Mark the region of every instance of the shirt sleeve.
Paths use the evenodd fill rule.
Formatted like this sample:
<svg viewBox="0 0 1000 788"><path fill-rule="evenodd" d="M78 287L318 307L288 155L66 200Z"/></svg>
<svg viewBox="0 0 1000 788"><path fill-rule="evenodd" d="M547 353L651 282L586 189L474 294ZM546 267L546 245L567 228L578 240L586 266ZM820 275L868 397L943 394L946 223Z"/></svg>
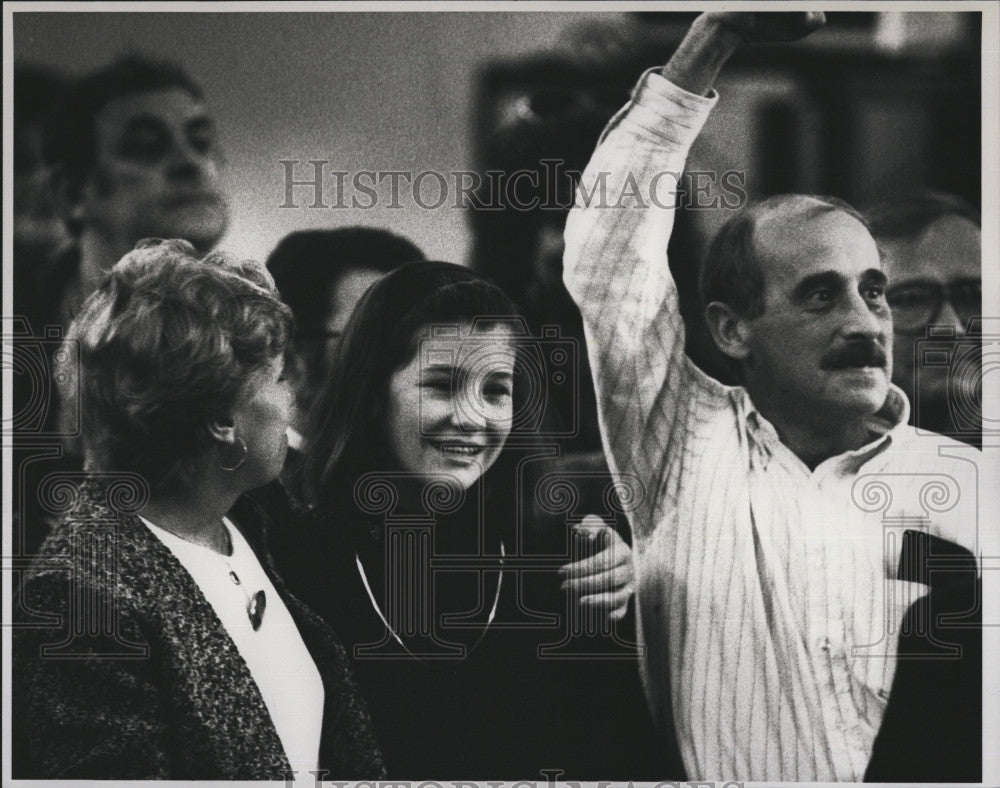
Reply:
<svg viewBox="0 0 1000 788"><path fill-rule="evenodd" d="M669 272L666 251L674 220L675 196L689 149L718 98L692 95L655 73L647 72L639 82L631 101L611 121L583 175L565 233L564 281L581 311L597 395L602 437L612 472L634 474L648 496L659 492L665 478L679 475L684 443L699 419L726 402L725 387L698 370L684 353L685 336L676 288ZM642 536L643 526L633 517L633 526Z"/></svg>

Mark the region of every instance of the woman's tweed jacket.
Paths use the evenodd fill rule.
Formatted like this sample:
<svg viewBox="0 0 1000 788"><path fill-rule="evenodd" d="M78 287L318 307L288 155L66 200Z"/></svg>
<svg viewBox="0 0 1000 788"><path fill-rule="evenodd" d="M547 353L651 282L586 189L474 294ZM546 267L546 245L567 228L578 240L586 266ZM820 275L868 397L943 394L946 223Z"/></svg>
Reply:
<svg viewBox="0 0 1000 788"><path fill-rule="evenodd" d="M14 680L14 777L103 779L132 778L278 780L290 769L283 748L257 687L238 650L195 582L173 555L132 513L138 509L136 486L89 482L78 488L70 510L48 537L25 579L16 608ZM322 677L326 695L319 767L329 770L329 778L379 778L384 772L364 701L358 693L343 649L331 628L286 591L266 551L267 515L253 500L243 496L231 512L287 606Z"/></svg>

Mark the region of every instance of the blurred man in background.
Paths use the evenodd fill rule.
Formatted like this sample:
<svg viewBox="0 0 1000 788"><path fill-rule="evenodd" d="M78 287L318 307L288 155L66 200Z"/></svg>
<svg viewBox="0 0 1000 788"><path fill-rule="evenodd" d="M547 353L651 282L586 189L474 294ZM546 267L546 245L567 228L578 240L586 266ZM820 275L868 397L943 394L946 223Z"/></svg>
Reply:
<svg viewBox="0 0 1000 788"><path fill-rule="evenodd" d="M289 445L296 450L301 448L301 430L317 389L324 381L332 364L338 340L356 305L367 289L385 274L406 263L425 259L423 252L409 240L381 228L349 227L336 229L297 231L286 236L268 257L267 264L283 300L292 308L296 324L289 373L295 394Z"/></svg>
<svg viewBox="0 0 1000 788"><path fill-rule="evenodd" d="M213 121L206 108L200 88L176 65L128 56L81 79L68 93L52 124L46 154L53 168L54 183L66 224L75 242L56 262L45 291L53 312L47 317L66 326L106 272L143 237L180 238L189 241L201 252L206 252L218 242L227 228L228 210L221 183L222 156Z"/></svg>
<svg viewBox="0 0 1000 788"><path fill-rule="evenodd" d="M893 314L893 380L906 394L911 404L911 422L925 435L939 432L979 448L982 442L982 370L981 225L979 212L957 196L925 191L903 199L890 199L866 211L889 283L885 296ZM908 556L905 536L900 565L925 565L919 580L930 589L928 595L912 605L902 619L897 650L901 656L866 777L866 781L895 781L974 782L980 780L982 692L981 586L974 555L942 541L910 534Z"/></svg>
<svg viewBox="0 0 1000 788"><path fill-rule="evenodd" d="M904 199L893 199L866 211L890 282L886 295L894 317L894 381L907 395L912 405L911 420L918 428L950 436L976 446L981 447L982 397L981 319L982 311L982 256L980 215L974 208L955 196L929 192Z"/></svg>
<svg viewBox="0 0 1000 788"><path fill-rule="evenodd" d="M70 240L50 261L15 260L23 274L31 264L41 275L37 277L15 276L15 304L29 320L24 340L17 342L14 397L15 475L13 502L16 543L25 554L32 553L45 534L50 513L39 492L42 479L56 472L74 473L83 465L73 438L80 418L72 403L60 403L52 377L62 334L109 269L140 240L147 237L180 238L191 242L199 252L207 252L220 240L228 224L228 208L221 184L222 153L200 89L178 66L130 56L83 77L63 93L46 120L44 155L57 211ZM22 142L29 142L32 135L21 133Z"/></svg>

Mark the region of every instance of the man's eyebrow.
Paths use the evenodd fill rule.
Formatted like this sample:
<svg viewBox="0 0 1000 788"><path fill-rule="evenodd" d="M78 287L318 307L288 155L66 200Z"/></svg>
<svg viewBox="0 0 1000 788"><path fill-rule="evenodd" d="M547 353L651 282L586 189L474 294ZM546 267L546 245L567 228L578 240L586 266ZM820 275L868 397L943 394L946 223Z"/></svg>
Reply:
<svg viewBox="0 0 1000 788"><path fill-rule="evenodd" d="M199 132L200 131L210 131L214 129L215 124L211 117L207 114L202 114L194 117L185 122L184 126L187 131Z"/></svg>
<svg viewBox="0 0 1000 788"><path fill-rule="evenodd" d="M868 269L861 275L861 281L867 285L875 285L885 287L889 281L887 275L881 269Z"/></svg>
<svg viewBox="0 0 1000 788"><path fill-rule="evenodd" d="M844 286L845 279L843 275L834 271L826 271L815 273L807 276L797 283L792 292L792 298L798 300L805 298L811 291L817 288L824 287L831 289L836 289Z"/></svg>
<svg viewBox="0 0 1000 788"><path fill-rule="evenodd" d="M431 374L453 373L457 368L454 364L446 362L425 361L425 362L421 364L421 372L425 372Z"/></svg>

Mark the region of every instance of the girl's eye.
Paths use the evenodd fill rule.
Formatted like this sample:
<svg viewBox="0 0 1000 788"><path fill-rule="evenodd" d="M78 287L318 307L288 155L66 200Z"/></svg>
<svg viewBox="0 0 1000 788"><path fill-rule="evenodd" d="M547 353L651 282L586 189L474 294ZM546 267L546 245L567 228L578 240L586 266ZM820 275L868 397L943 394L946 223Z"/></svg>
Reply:
<svg viewBox="0 0 1000 788"><path fill-rule="evenodd" d="M512 397L512 392L509 387L501 385L493 385L485 388L485 395L490 398L495 398L495 399L508 397Z"/></svg>
<svg viewBox="0 0 1000 788"><path fill-rule="evenodd" d="M422 385L427 388L437 392L450 393L452 388L450 379L438 378L425 380Z"/></svg>

